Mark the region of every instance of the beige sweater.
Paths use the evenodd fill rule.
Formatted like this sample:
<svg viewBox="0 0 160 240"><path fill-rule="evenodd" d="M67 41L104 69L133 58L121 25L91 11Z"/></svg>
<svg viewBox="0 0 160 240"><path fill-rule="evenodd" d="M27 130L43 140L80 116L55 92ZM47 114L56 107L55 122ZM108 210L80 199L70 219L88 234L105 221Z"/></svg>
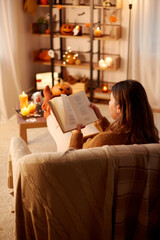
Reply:
<svg viewBox="0 0 160 240"><path fill-rule="evenodd" d="M73 134L72 134L69 147L72 147L76 149L98 147L106 145L113 145L130 144L130 141L128 140L129 134L125 133L116 133L110 130L107 130L110 124L110 123L104 116L103 118L98 120L95 124L95 126L101 131L97 135L92 138L88 138L86 142L85 139L84 141L83 134L77 131L73 132Z"/></svg>

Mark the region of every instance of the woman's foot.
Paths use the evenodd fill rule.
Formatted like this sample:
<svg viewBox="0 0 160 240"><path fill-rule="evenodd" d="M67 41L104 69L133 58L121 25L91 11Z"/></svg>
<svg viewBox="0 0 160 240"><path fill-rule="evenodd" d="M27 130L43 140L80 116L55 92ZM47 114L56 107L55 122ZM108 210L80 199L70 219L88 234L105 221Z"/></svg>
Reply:
<svg viewBox="0 0 160 240"><path fill-rule="evenodd" d="M52 99L52 96L51 91L49 86L47 86L49 85L45 86L44 91L43 89L44 101L42 105L42 108L44 112L44 115L43 115L46 120L47 118L51 113L50 112L50 108L47 102L51 99Z"/></svg>
<svg viewBox="0 0 160 240"><path fill-rule="evenodd" d="M46 86L45 87L43 91L43 94L45 98L46 101L48 101L53 98L52 97L51 91L49 86L48 85Z"/></svg>

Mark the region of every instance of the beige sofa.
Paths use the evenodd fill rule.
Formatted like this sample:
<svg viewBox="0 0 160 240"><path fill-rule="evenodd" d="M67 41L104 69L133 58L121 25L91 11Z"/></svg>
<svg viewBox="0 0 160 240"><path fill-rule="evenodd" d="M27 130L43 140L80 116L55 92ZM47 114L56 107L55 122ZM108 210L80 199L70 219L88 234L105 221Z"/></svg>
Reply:
<svg viewBox="0 0 160 240"><path fill-rule="evenodd" d="M14 187L16 232L16 239L22 240L26 239L35 240L33 239L42 240L48 239L55 240L65 240L69 239L74 240L85 240L136 239L160 239L160 149L159 144L137 145L106 146L98 148L79 150L70 149L66 152L40 153L31 153L25 142L19 136L11 139L10 151L8 163L8 188Z"/></svg>

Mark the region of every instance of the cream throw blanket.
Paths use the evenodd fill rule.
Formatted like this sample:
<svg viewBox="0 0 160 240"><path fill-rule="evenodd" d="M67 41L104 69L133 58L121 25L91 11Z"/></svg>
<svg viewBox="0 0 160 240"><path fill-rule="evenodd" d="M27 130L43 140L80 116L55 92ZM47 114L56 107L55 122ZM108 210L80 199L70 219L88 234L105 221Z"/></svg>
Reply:
<svg viewBox="0 0 160 240"><path fill-rule="evenodd" d="M32 240L59 239L83 240L138 239L156 239L153 234L160 234L160 190L159 186L160 180L160 151L159 144L116 146L106 146L98 148L78 150L71 149L65 152L53 153L38 153L34 154L30 152L26 144L21 139L16 137L11 140L11 144L9 157L8 180L8 187L14 187L15 197L16 221L16 239L20 240L28 239Z"/></svg>

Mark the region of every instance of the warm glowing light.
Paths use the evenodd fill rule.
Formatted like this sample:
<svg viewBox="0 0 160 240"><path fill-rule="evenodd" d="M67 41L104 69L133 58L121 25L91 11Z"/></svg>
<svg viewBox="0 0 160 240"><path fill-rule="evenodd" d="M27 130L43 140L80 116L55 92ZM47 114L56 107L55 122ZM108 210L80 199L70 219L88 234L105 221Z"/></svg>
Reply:
<svg viewBox="0 0 160 240"><path fill-rule="evenodd" d="M28 96L23 90L22 92L19 96L20 104L20 109L26 107L28 107Z"/></svg>
<svg viewBox="0 0 160 240"><path fill-rule="evenodd" d="M72 47L68 46L68 51L71 52L71 48Z"/></svg>
<svg viewBox="0 0 160 240"><path fill-rule="evenodd" d="M97 29L95 29L94 35L97 36L101 36L101 30L98 26Z"/></svg>
<svg viewBox="0 0 160 240"><path fill-rule="evenodd" d="M22 116L26 116L29 115L29 108L27 107L25 107L21 109L21 112Z"/></svg>
<svg viewBox="0 0 160 240"><path fill-rule="evenodd" d="M104 68L108 67L107 66L107 65L103 59L100 59L99 62L99 67Z"/></svg>
<svg viewBox="0 0 160 240"><path fill-rule="evenodd" d="M30 113L34 113L36 110L36 104L32 102L28 105L29 111Z"/></svg>
<svg viewBox="0 0 160 240"><path fill-rule="evenodd" d="M108 86L106 85L105 84L102 88L102 92L108 92Z"/></svg>
<svg viewBox="0 0 160 240"><path fill-rule="evenodd" d="M105 62L108 68L109 67L112 65L113 59L111 57L107 57L105 58Z"/></svg>

